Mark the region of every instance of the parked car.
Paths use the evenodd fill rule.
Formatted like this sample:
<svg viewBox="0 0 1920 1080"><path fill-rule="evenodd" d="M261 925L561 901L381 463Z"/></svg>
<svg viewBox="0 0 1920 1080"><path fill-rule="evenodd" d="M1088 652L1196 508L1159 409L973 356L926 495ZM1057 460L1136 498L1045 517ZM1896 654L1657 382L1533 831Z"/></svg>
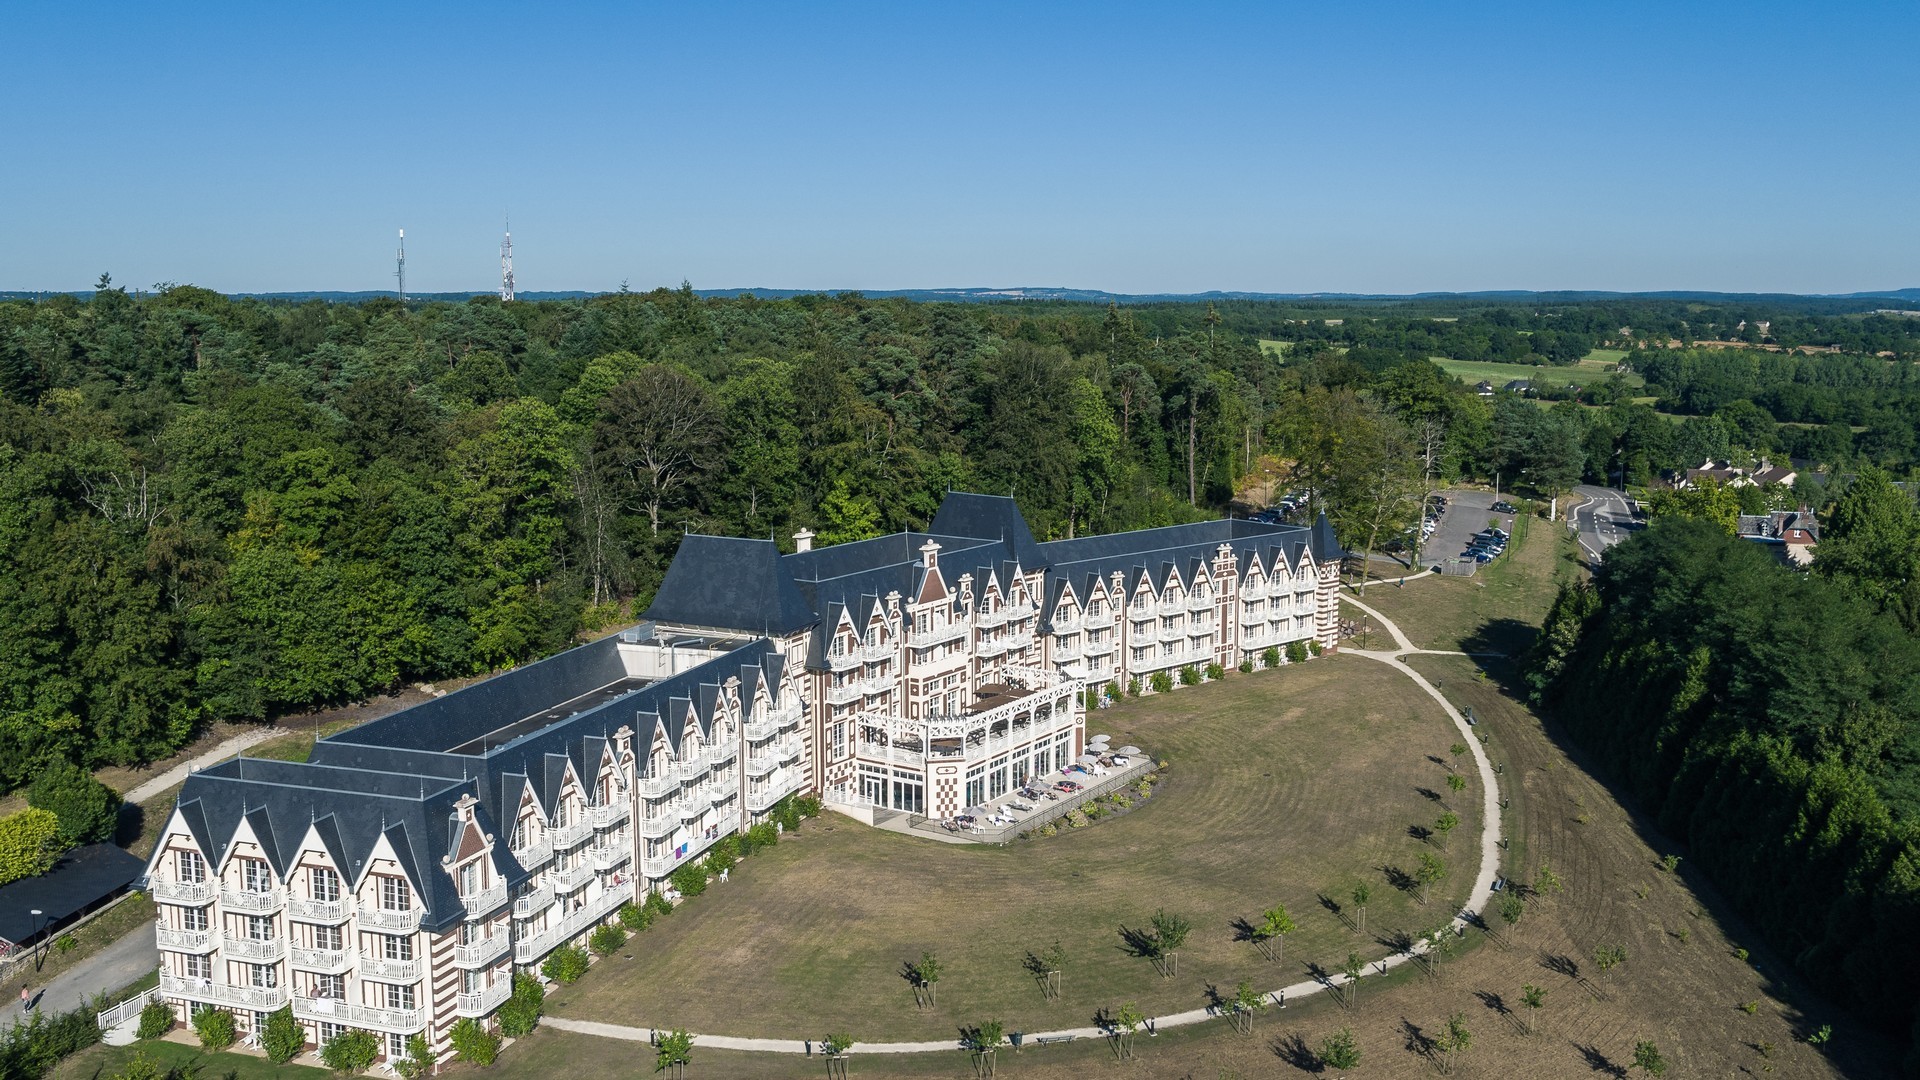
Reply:
<svg viewBox="0 0 1920 1080"><path fill-rule="evenodd" d="M1492 508L1495 512L1509 514L1517 513L1517 506L1509 502L1502 500L1494 503Z"/></svg>

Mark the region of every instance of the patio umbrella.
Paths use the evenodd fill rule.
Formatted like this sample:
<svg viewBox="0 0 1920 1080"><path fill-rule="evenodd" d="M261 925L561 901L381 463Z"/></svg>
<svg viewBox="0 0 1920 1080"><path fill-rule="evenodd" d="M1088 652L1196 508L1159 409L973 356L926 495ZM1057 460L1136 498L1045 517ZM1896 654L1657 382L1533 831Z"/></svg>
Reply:
<svg viewBox="0 0 1920 1080"><path fill-rule="evenodd" d="M1141 753L1140 748L1130 745L1120 747L1118 753L1124 755L1133 755Z"/></svg>
<svg viewBox="0 0 1920 1080"><path fill-rule="evenodd" d="M984 815L988 812L986 807L977 805L968 807L963 810L963 814L967 816L980 816Z"/></svg>
<svg viewBox="0 0 1920 1080"><path fill-rule="evenodd" d="M1098 763L1098 756L1089 754L1090 755L1084 755L1078 759L1078 763L1084 765L1090 765Z"/></svg>
<svg viewBox="0 0 1920 1080"><path fill-rule="evenodd" d="M1089 737L1089 742L1109 742L1110 736L1103 734L1100 734Z"/></svg>

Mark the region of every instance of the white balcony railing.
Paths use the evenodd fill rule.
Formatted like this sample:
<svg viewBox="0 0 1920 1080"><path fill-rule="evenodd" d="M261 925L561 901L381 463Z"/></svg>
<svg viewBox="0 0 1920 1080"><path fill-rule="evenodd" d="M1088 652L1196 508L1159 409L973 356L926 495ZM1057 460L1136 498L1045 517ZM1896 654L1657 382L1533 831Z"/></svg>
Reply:
<svg viewBox="0 0 1920 1080"><path fill-rule="evenodd" d="M460 993L456 999L456 1014L463 1017L484 1017L490 1014L506 1001L511 993L511 979L502 977L476 994Z"/></svg>
<svg viewBox="0 0 1920 1080"><path fill-rule="evenodd" d="M745 770L748 777L758 777L766 775L779 767L781 759L775 748L776 744L771 744L763 750L749 757Z"/></svg>
<svg viewBox="0 0 1920 1080"><path fill-rule="evenodd" d="M455 965L464 968L478 968L487 966L505 952L511 945L509 937L503 933L497 933L477 942L457 945L453 949L453 961Z"/></svg>
<svg viewBox="0 0 1920 1080"><path fill-rule="evenodd" d="M536 962L547 953L600 921L632 897L627 889L609 889L587 899L582 907L566 914L560 921L537 934L524 937L515 943L515 963L530 964Z"/></svg>
<svg viewBox="0 0 1920 1080"><path fill-rule="evenodd" d="M663 816L643 818L638 827L639 835L652 839L663 839L679 827L679 816L677 812L663 809Z"/></svg>
<svg viewBox="0 0 1920 1080"><path fill-rule="evenodd" d="M290 997L286 986L271 987L252 987L213 982L209 979L184 977L163 973L160 978L160 991L165 995L189 1000L251 1010L272 1011L286 1005Z"/></svg>
<svg viewBox="0 0 1920 1080"><path fill-rule="evenodd" d="M188 953L204 953L212 950L215 944L213 930L192 930L158 929L156 933L156 943L159 948L167 950Z"/></svg>
<svg viewBox="0 0 1920 1080"><path fill-rule="evenodd" d="M975 656L979 659L991 659L999 656L1007 652L1010 642L1007 637L1003 636L994 639L981 641L976 645Z"/></svg>
<svg viewBox="0 0 1920 1080"><path fill-rule="evenodd" d="M617 796L612 803L591 806L587 808L586 819L594 828L604 828L617 822L626 820L630 811L629 805L624 797Z"/></svg>
<svg viewBox="0 0 1920 1080"><path fill-rule="evenodd" d="M210 903L218 893L218 884L210 880L193 883L185 883L161 879L150 882L153 897L157 900L178 904L197 905Z"/></svg>
<svg viewBox="0 0 1920 1080"><path fill-rule="evenodd" d="M584 861L571 867L557 867L550 871L548 879L556 894L563 895L578 889L594 876L594 868Z"/></svg>
<svg viewBox="0 0 1920 1080"><path fill-rule="evenodd" d="M355 956L343 949L331 950L295 947L290 950L290 960L293 967L327 973L344 971L354 963Z"/></svg>
<svg viewBox="0 0 1920 1080"><path fill-rule="evenodd" d="M1084 627L1084 617L1077 611L1070 614L1056 613L1050 622L1051 632L1057 635L1079 632Z"/></svg>
<svg viewBox="0 0 1920 1080"><path fill-rule="evenodd" d="M858 666L860 659L857 651L850 651L830 650L826 655L826 661L828 670L836 672L848 670Z"/></svg>
<svg viewBox="0 0 1920 1080"><path fill-rule="evenodd" d="M396 1009L350 1003L329 999L312 999L302 996L293 999L294 1013L297 1019L406 1034L417 1032L426 1026L426 1010L422 1008Z"/></svg>
<svg viewBox="0 0 1920 1080"><path fill-rule="evenodd" d="M584 819L553 830L554 846L556 850L565 850L576 846L587 839L593 833L593 824Z"/></svg>
<svg viewBox="0 0 1920 1080"><path fill-rule="evenodd" d="M642 859L642 874L649 879L657 879L667 877L680 865L683 860L677 859L670 853L661 855L649 857Z"/></svg>
<svg viewBox="0 0 1920 1080"><path fill-rule="evenodd" d="M531 872L551 861L555 854L553 846L544 841L512 852L523 868Z"/></svg>
<svg viewBox="0 0 1920 1080"><path fill-rule="evenodd" d="M631 853L629 847L623 843L618 844L598 845L589 848L587 853L590 866L597 871L611 870L627 861Z"/></svg>
<svg viewBox="0 0 1920 1080"><path fill-rule="evenodd" d="M763 741L776 733L789 722L789 718L775 715L763 719L747 721L743 726L743 736L749 743Z"/></svg>
<svg viewBox="0 0 1920 1080"><path fill-rule="evenodd" d="M927 648L964 637L972 629L966 621L955 621L923 631L910 631L908 635L908 645L913 648Z"/></svg>
<svg viewBox="0 0 1920 1080"><path fill-rule="evenodd" d="M287 899L287 913L292 918L308 922L335 923L344 921L351 913L351 906L345 899L339 899L328 901L310 899L294 896Z"/></svg>
<svg viewBox="0 0 1920 1080"><path fill-rule="evenodd" d="M551 887L541 887L515 899L513 915L517 919L529 918L554 903L555 895Z"/></svg>
<svg viewBox="0 0 1920 1080"><path fill-rule="evenodd" d="M738 743L731 739L724 742L710 745L705 756L710 768L723 769L737 759L738 753Z"/></svg>
<svg viewBox="0 0 1920 1080"><path fill-rule="evenodd" d="M463 907L470 917L480 917L495 911L506 902L507 892L505 884L501 882L468 897L463 897Z"/></svg>
<svg viewBox="0 0 1920 1080"><path fill-rule="evenodd" d="M849 679L839 684L829 684L825 690L825 699L827 704L836 706L850 704L858 700L861 696L861 684L859 680Z"/></svg>
<svg viewBox="0 0 1920 1080"><path fill-rule="evenodd" d="M358 909L358 922L363 929L402 934L416 932L419 926L421 914L417 909L395 910L363 905Z"/></svg>
<svg viewBox="0 0 1920 1080"><path fill-rule="evenodd" d="M1086 656L1098 656L1112 653L1115 648L1115 642L1112 635L1099 640L1089 639L1083 649Z"/></svg>
<svg viewBox="0 0 1920 1080"><path fill-rule="evenodd" d="M1057 663L1067 663L1077 661L1082 657L1082 651L1078 646L1072 647L1058 647L1052 650L1051 655L1052 660Z"/></svg>
<svg viewBox="0 0 1920 1080"><path fill-rule="evenodd" d="M890 676L878 676L864 679L860 681L860 691L867 696L874 696L886 693L895 688L897 682Z"/></svg>
<svg viewBox="0 0 1920 1080"><path fill-rule="evenodd" d="M1215 608L1217 598L1212 594L1195 593L1190 595L1187 600L1187 606L1190 611L1206 611Z"/></svg>
<svg viewBox="0 0 1920 1080"><path fill-rule="evenodd" d="M1176 597L1169 599L1163 599L1156 604L1155 610L1158 615L1164 617L1182 615L1187 611L1184 598Z"/></svg>
<svg viewBox="0 0 1920 1080"><path fill-rule="evenodd" d="M856 651L859 658L864 664L889 659L893 657L897 651L896 646L890 643L880 644L862 644Z"/></svg>
<svg viewBox="0 0 1920 1080"><path fill-rule="evenodd" d="M285 955L285 943L281 938L261 939L251 939L229 935L225 935L222 942L222 951L225 956L231 959L265 962L276 961Z"/></svg>
<svg viewBox="0 0 1920 1080"><path fill-rule="evenodd" d="M660 798L678 789L680 779L664 769L660 774L640 777L636 782L639 795L644 798Z"/></svg>
<svg viewBox="0 0 1920 1080"><path fill-rule="evenodd" d="M286 896L284 891L277 887L264 892L222 889L220 896L222 906L227 910L236 912L265 913L277 911L285 904Z"/></svg>
<svg viewBox="0 0 1920 1080"><path fill-rule="evenodd" d="M405 983L420 979L423 965L418 957L411 959L390 959L382 957L375 957L362 953L359 960L358 974L362 977L386 982Z"/></svg>

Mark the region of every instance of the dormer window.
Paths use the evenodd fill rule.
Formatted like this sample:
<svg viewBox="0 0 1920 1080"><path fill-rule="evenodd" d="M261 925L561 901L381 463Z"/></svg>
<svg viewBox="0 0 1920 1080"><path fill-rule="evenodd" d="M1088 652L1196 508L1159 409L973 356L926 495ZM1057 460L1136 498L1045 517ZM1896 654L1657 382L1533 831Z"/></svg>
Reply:
<svg viewBox="0 0 1920 1080"><path fill-rule="evenodd" d="M248 893L263 894L270 892L273 886L272 878L268 865L264 860L252 859L242 859L240 863L243 890Z"/></svg>
<svg viewBox="0 0 1920 1080"><path fill-rule="evenodd" d="M205 882L207 875L207 863L197 851L184 850L177 853L177 871L180 882L187 884L199 884Z"/></svg>
<svg viewBox="0 0 1920 1080"><path fill-rule="evenodd" d="M333 869L321 867L309 869L309 886L314 900L325 902L336 902L340 894L340 878Z"/></svg>
<svg viewBox="0 0 1920 1080"><path fill-rule="evenodd" d="M411 904L410 889L407 881L402 877L387 875L378 876L378 896L380 908L386 911L404 912L410 910Z"/></svg>
<svg viewBox="0 0 1920 1080"><path fill-rule="evenodd" d="M459 887L461 895L469 898L478 894L481 890L479 866L477 860L468 862L459 868Z"/></svg>

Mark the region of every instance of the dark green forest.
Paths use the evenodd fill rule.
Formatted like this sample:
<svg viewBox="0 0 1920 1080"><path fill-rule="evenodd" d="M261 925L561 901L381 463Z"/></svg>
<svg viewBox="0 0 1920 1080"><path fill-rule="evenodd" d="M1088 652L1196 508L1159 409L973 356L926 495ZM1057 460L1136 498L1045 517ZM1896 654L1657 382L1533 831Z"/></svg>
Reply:
<svg viewBox="0 0 1920 1080"><path fill-rule="evenodd" d="M643 605L685 531L787 538L804 525L832 543L925 523L950 488L1013 493L1042 536L1137 528L1214 515L1302 488L1355 548L1374 548L1416 520L1425 487L1467 475L1547 494L1586 479L1640 478L1708 456L1779 453L1784 429L1751 400L1703 396L1680 374L1661 392L1698 414L1678 424L1641 402L1599 408L1477 396L1441 371L1404 335L1438 326L1469 353L1504 330L1542 342L1550 321L1584 345L1627 316L1649 324L1674 305L1569 304L1550 312L1469 305L1445 323L1426 305L1217 304L948 304L843 296L698 298L689 288L540 302L273 302L172 285L135 295L104 282L94 295L0 301L0 786L19 787L47 762L132 763L167 754L209 720L268 718L415 680L482 673L551 652ZM1823 447L1823 464L1911 466L1910 452L1868 430ZM1881 335L1876 316L1819 315L1820 325ZM1295 344L1281 354L1258 346L1285 326ZM1806 358L1814 373L1831 361L1895 367L1891 360Z"/></svg>
<svg viewBox="0 0 1920 1080"><path fill-rule="evenodd" d="M1838 498L1811 574L1795 571L1711 521L1679 516L1656 518L1651 528L1612 549L1591 584L1563 588L1546 623L1528 671L1537 699L1666 832L1686 844L1686 854L1791 963L1822 989L1880 1024L1901 1028L1913 1022L1920 993L1920 714L1920 638L1913 616L1920 545L1920 509L1882 474L1868 473Z"/></svg>

